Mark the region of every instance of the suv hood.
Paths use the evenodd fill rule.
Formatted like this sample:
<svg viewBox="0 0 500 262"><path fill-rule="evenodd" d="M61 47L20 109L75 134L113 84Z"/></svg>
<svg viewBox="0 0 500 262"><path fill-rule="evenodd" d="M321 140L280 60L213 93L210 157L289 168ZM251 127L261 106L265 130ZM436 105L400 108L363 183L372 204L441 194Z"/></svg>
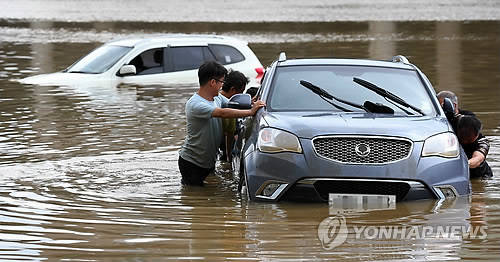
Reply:
<svg viewBox="0 0 500 262"><path fill-rule="evenodd" d="M422 116L398 116L367 113L336 113L314 112L265 112L262 116L268 126L288 131L302 138L312 139L314 137L322 135L368 135L391 136L402 137L407 138L413 141L422 141L433 135L451 130L446 117Z"/></svg>

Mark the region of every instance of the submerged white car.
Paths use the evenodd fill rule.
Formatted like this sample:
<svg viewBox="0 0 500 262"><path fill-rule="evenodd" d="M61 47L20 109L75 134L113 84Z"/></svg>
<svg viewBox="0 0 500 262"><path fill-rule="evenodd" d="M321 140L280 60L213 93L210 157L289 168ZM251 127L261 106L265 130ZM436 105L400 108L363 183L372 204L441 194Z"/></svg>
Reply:
<svg viewBox="0 0 500 262"><path fill-rule="evenodd" d="M33 76L22 79L20 82L26 84L68 86L117 86L121 84L152 85L168 85L175 84L198 85L197 69L203 62L214 60L218 61L229 69L240 71L248 77L250 81L247 88L257 87L260 83L264 70L263 66L245 41L229 37L213 35L196 35L177 34L146 38L139 38L119 40L102 45L66 69L60 72Z"/></svg>

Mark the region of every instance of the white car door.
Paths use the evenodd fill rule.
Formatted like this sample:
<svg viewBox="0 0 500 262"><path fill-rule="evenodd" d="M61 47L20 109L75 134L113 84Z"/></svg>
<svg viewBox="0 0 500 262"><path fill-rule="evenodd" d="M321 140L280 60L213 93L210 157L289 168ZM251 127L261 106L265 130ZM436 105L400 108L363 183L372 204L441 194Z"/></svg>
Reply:
<svg viewBox="0 0 500 262"><path fill-rule="evenodd" d="M136 66L136 75L124 76L122 82L127 84L148 85L156 84L167 85L177 84L188 85L198 85L198 78L197 74L199 66L206 61L215 60L213 54L209 51L207 46L176 46L172 47L149 49L138 55L128 63Z"/></svg>
<svg viewBox="0 0 500 262"><path fill-rule="evenodd" d="M146 50L141 53L133 58L128 64L136 66L136 74L134 75L122 76L122 83L130 84L143 85L161 84L165 84L166 76L167 74L165 68L165 48L154 48Z"/></svg>
<svg viewBox="0 0 500 262"><path fill-rule="evenodd" d="M198 69L200 65L207 61L215 60L215 58L206 45L204 46L172 46L166 49L167 57L167 70L168 72L166 76L169 80L170 83L192 85L198 85Z"/></svg>

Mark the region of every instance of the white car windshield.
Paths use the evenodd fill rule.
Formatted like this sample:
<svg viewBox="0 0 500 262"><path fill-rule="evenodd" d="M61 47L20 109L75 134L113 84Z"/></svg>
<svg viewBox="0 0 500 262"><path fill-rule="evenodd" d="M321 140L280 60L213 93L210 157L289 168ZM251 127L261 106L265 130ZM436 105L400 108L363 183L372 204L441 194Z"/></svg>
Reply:
<svg viewBox="0 0 500 262"><path fill-rule="evenodd" d="M110 45L106 45L96 49L89 54L84 57L67 69L65 72L74 73L82 73L97 74L102 73L106 71L110 68L121 58L133 48L129 47L119 46Z"/></svg>

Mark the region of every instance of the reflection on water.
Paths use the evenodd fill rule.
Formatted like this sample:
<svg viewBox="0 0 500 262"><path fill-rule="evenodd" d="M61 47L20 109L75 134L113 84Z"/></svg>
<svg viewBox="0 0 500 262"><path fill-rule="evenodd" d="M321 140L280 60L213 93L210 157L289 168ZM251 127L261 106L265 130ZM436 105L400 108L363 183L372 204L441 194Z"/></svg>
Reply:
<svg viewBox="0 0 500 262"><path fill-rule="evenodd" d="M472 201L467 197L445 202L425 201L398 203L395 210L343 214L350 232L345 243L331 250L323 249L318 239L317 227L322 220L332 215L324 204L283 203L275 204L250 203L240 198L228 166L219 166L219 172L209 177L205 188L179 186L176 163L177 153L145 153L95 157L85 157L39 163L29 163L0 168L1 174L8 174L0 179L0 231L0 258L6 259L13 253L18 259L51 258L113 258L131 257L155 260L167 256L179 259L206 259L247 257L255 259L300 259L407 260L444 260L464 258L473 259L495 259L498 254L499 235L498 218L498 180L475 181ZM366 237L356 238L353 227L433 227L450 225L471 227L485 226L487 238L393 238L374 240ZM489 250L478 254L477 249Z"/></svg>
<svg viewBox="0 0 500 262"><path fill-rule="evenodd" d="M3 140L0 144L0 158L3 163L18 163L24 161L35 161L63 157L84 155L107 154L142 151L163 151L179 146L182 141L184 105L187 99L194 91L194 87L150 87L88 88L18 86L26 93L30 95L33 101L27 105L21 105L15 100L3 102L3 110L10 110L14 112L1 114Z"/></svg>
<svg viewBox="0 0 500 262"><path fill-rule="evenodd" d="M444 203L432 201L400 203L392 210L344 214L348 226L415 226L456 224L486 227L487 239L357 239L350 233L345 243L330 250L323 249L318 236L318 224L331 215L326 204L285 203L271 204L249 203L239 195L235 179L229 166L222 163L204 188L185 188L180 186L176 152L185 137L184 105L197 86L169 86L69 87L20 85L16 80L30 75L61 70L103 42L118 37L150 34L141 30L145 23L117 23L109 29L83 24L36 24L10 26L3 23L0 52L0 260L103 260L124 259L150 261L166 258L212 260L226 258L257 260L287 259L294 260L321 260L325 259L362 260L496 260L500 251L500 152L500 108L498 91L500 56L498 22L346 22L342 23L271 23L257 30L250 24L184 24L182 30L188 32L228 34L246 39L264 65L268 65L281 50L286 51L288 57L367 57L384 60L395 54L404 54L427 74L437 91L448 89L459 94L461 107L476 112L484 124L483 132L493 141L488 160L496 176L491 180L472 182L472 197ZM151 34L165 33L153 27Z"/></svg>

